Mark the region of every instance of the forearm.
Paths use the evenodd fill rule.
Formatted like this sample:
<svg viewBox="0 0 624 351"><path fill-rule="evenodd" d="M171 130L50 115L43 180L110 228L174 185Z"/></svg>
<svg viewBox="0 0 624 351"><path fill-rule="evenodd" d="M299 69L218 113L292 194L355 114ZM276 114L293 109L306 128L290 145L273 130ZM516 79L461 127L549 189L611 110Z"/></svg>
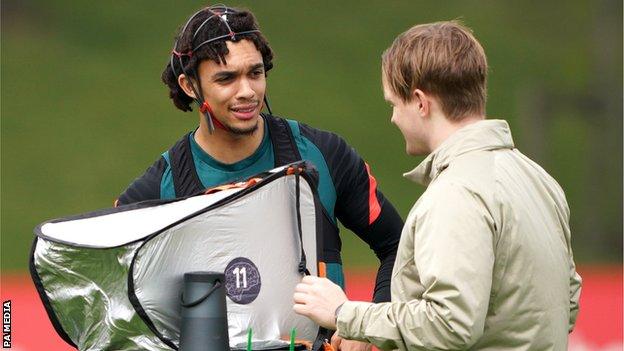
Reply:
<svg viewBox="0 0 624 351"><path fill-rule="evenodd" d="M379 268L377 273L373 296L374 303L387 302L391 301L391 278L395 260L396 258L396 250L387 255L381 260Z"/></svg>
<svg viewBox="0 0 624 351"><path fill-rule="evenodd" d="M375 304L363 302L346 302L341 309L337 321L337 328L339 336L344 338L369 342L382 349L422 350L439 349L464 349L473 343L480 334L470 328L470 324L465 315L453 315L448 307L431 301L421 300L414 300L407 302L400 302Z"/></svg>
<svg viewBox="0 0 624 351"><path fill-rule="evenodd" d="M396 210L389 201L384 201L380 215L376 221L367 228L367 242L374 251L380 263L377 273L373 296L373 302L387 302L391 301L391 279L402 228L403 222Z"/></svg>

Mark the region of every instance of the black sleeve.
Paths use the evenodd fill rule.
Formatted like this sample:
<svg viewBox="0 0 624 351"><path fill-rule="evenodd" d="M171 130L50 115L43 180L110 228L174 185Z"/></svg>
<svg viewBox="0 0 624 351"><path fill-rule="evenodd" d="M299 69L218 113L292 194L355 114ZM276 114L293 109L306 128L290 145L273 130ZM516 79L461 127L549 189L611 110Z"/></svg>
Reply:
<svg viewBox="0 0 624 351"><path fill-rule="evenodd" d="M380 261L373 297L374 302L383 302L390 301L390 281L402 228L403 222L393 205L386 199L377 187L376 180L372 175L368 166L351 146L347 144L344 140L335 134L318 130L300 123L301 133L318 147L324 157L329 169L336 191L337 198L335 209L336 216L344 226L351 230L370 246Z"/></svg>
<svg viewBox="0 0 624 351"><path fill-rule="evenodd" d="M115 204L116 206L139 202L142 201L156 199L160 199L160 190L161 180L166 167L168 166L167 161L161 156L154 164L147 169L143 175L135 179L119 197Z"/></svg>

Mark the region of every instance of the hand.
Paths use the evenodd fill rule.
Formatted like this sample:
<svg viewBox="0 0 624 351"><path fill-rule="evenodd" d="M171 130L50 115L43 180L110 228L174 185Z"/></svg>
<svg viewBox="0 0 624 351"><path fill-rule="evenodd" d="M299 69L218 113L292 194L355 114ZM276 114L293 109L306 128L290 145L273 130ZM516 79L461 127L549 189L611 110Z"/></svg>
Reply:
<svg viewBox="0 0 624 351"><path fill-rule="evenodd" d="M293 298L295 303L293 308L296 313L308 317L318 324L328 329L336 330L336 323L335 310L341 305L348 300L345 294L339 286L327 279L314 276L305 276L301 283L297 284Z"/></svg>
<svg viewBox="0 0 624 351"><path fill-rule="evenodd" d="M349 340L343 339L339 336L337 332L332 335L331 341L331 345L334 350L339 351L372 351L372 344L367 343L353 340Z"/></svg>

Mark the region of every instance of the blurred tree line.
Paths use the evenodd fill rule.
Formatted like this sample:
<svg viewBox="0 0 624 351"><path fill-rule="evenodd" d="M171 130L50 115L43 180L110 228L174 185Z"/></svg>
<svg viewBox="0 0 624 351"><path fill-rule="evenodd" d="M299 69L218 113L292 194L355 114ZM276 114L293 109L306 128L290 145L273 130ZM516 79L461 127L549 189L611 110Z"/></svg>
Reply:
<svg viewBox="0 0 624 351"><path fill-rule="evenodd" d="M578 262L622 262L622 2L613 0L533 1L320 1L266 1L232 1L227 5L248 7L255 13L276 54L274 69L269 74L268 93L275 113L341 134L368 160L386 196L393 201L404 218L423 189L401 178L401 173L413 168L422 160L405 156L402 135L389 123L390 109L383 101L380 86L380 55L398 34L415 24L459 18L473 30L487 52L490 67L488 117L508 119L518 148L539 163L558 180L566 192L571 209L574 250ZM172 143L197 124L197 116L175 110L160 79L177 28L196 9L209 4L198 1L163 1L97 2L31 1L2 1L1 150L1 218L2 270L25 270L34 226L45 220L110 206L115 197ZM349 265L370 266L376 260L356 237L346 231L343 235L345 260Z"/></svg>

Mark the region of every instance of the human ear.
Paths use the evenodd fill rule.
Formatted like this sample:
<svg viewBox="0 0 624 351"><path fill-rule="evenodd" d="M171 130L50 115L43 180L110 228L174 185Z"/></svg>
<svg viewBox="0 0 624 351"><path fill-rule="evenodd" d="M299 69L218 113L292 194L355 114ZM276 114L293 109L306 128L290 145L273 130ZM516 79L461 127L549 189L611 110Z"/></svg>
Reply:
<svg viewBox="0 0 624 351"><path fill-rule="evenodd" d="M419 89L415 89L413 93L413 97L412 97L417 104L417 108L419 112L422 116L428 116L430 112L430 101L427 95L423 91Z"/></svg>
<svg viewBox="0 0 624 351"><path fill-rule="evenodd" d="M194 90L192 86L193 83L191 79L190 79L184 74L182 74L178 76L178 83L179 85L188 96L194 99L196 99L197 98L195 94Z"/></svg>

